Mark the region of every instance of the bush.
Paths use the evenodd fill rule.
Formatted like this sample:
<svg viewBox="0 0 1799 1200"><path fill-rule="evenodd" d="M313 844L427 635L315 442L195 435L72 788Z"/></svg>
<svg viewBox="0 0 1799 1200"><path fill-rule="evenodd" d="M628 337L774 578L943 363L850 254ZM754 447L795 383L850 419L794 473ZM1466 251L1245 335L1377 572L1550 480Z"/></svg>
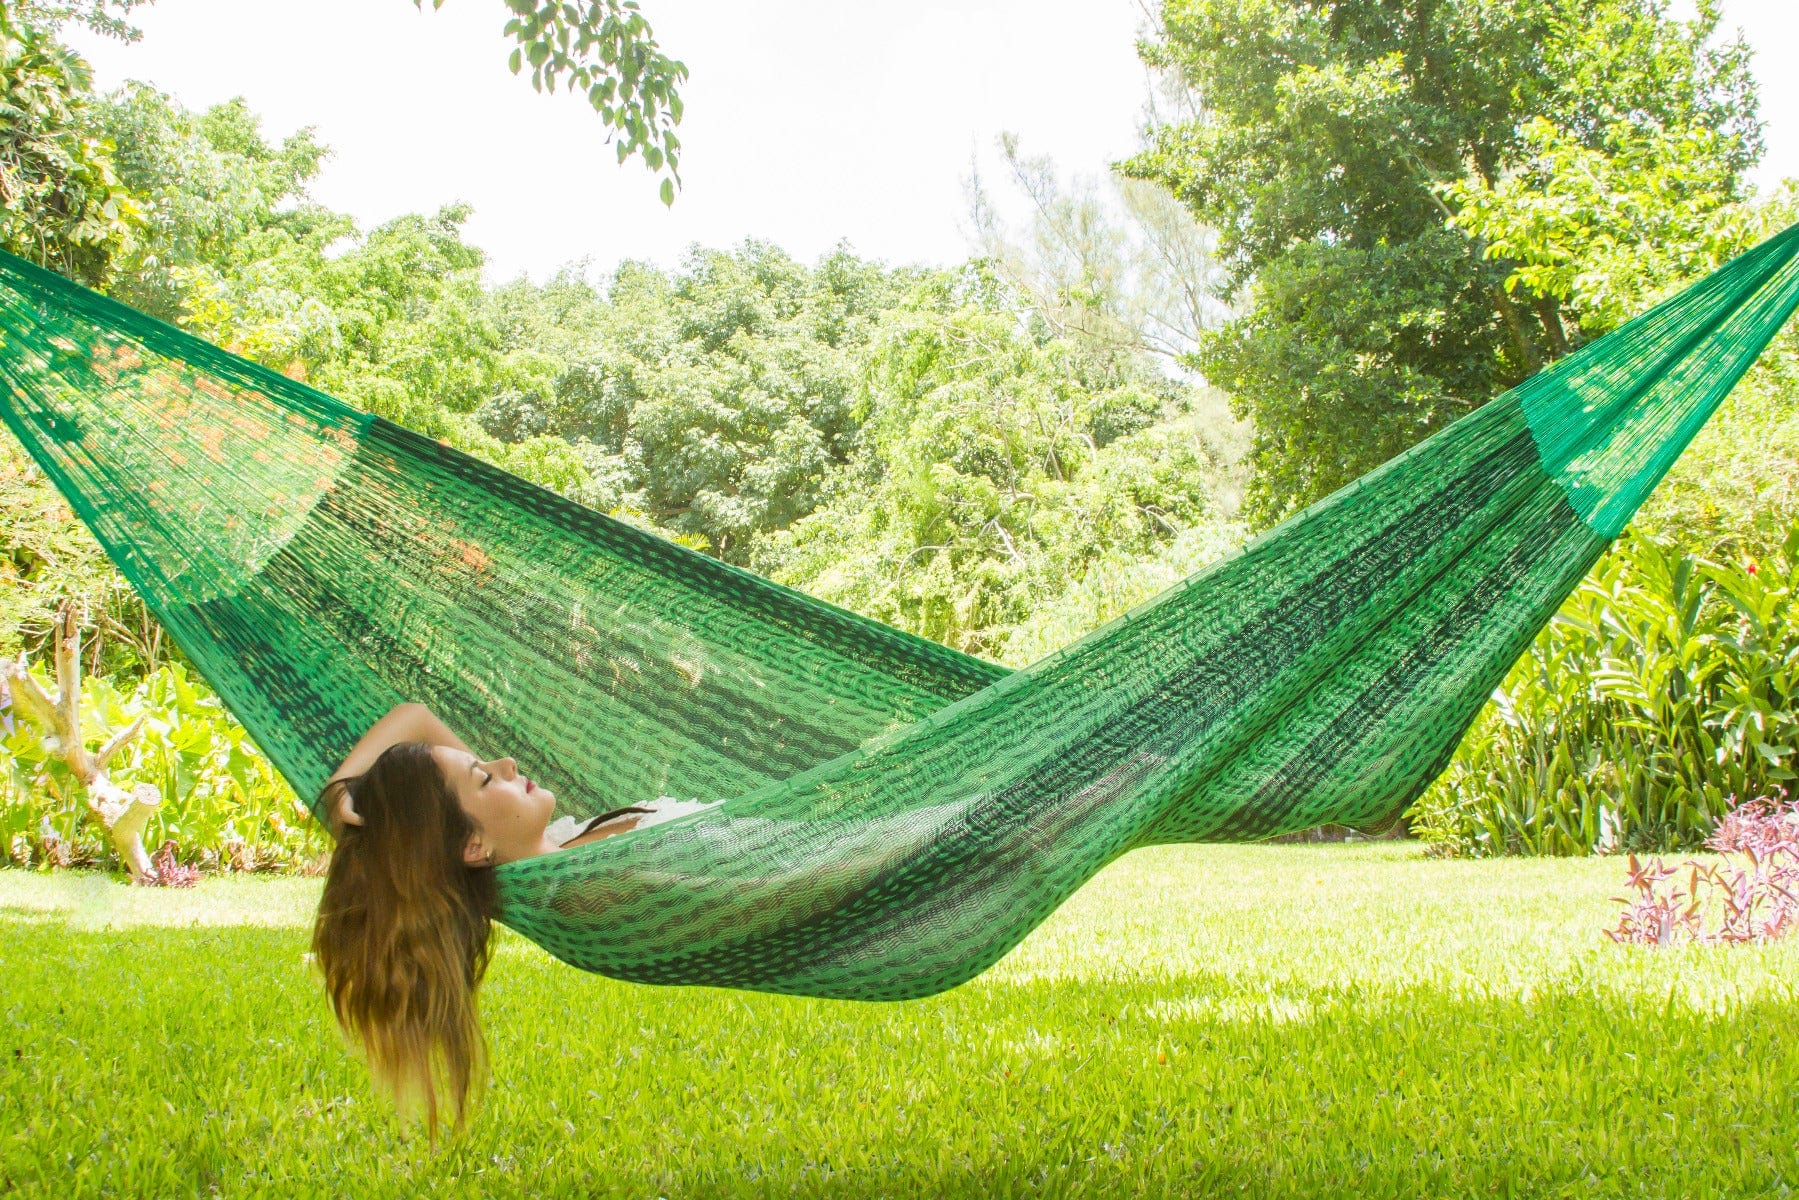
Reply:
<svg viewBox="0 0 1799 1200"><path fill-rule="evenodd" d="M1793 780L1799 733L1799 619L1799 522L1794 522L1776 554L1766 561L1714 562L1643 534L1631 532L1574 593L1505 680L1443 777L1413 806L1412 828L1441 852L1466 855L1688 850L1702 844L1734 797L1767 795Z"/></svg>
<svg viewBox="0 0 1799 1200"><path fill-rule="evenodd" d="M1799 926L1799 801L1763 797L1734 808L1722 818L1706 846L1720 854L1742 854L1746 867L1690 860L1678 867L1666 867L1658 858L1644 866L1631 854L1627 884L1634 894L1613 899L1625 906L1617 926L1604 932L1615 942L1643 945L1669 945L1683 940L1712 945L1774 941ZM1717 917L1708 922L1708 911L1716 909Z"/></svg>

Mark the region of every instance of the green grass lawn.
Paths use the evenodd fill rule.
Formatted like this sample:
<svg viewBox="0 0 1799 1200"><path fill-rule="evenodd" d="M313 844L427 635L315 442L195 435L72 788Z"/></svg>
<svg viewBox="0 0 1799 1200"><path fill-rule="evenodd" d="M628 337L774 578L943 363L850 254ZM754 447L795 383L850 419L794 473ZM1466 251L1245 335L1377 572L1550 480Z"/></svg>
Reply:
<svg viewBox="0 0 1799 1200"><path fill-rule="evenodd" d="M304 956L316 880L217 878L187 893L129 889L106 877L0 872L0 1193L30 1196L736 1195L1773 1196L1799 1190L1799 945L1650 951L1604 942L1624 868L1618 860L1443 862L1388 844L1350 846L1159 847L1115 863L986 976L932 1000L881 1004L623 984L562 967L520 938L504 935L483 996L495 1081L469 1136L436 1151L403 1134L339 1039Z"/></svg>

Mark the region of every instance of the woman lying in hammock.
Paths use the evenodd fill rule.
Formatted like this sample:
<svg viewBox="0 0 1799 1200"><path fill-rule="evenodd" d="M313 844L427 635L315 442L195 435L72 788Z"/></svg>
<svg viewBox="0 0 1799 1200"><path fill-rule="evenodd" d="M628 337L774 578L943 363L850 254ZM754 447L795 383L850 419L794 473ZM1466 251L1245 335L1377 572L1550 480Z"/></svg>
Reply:
<svg viewBox="0 0 1799 1200"><path fill-rule="evenodd" d="M482 760L422 704L400 704L370 728L326 784L322 798L337 839L315 923L313 950L339 1024L364 1049L372 1076L406 1109L421 1105L434 1135L443 1100L460 1126L468 1097L484 1075L485 1051L474 998L488 960L491 923L497 904L492 867L626 832L707 807L699 801L668 801L613 810L579 823L567 817L551 823L555 795L519 773L513 758Z"/></svg>

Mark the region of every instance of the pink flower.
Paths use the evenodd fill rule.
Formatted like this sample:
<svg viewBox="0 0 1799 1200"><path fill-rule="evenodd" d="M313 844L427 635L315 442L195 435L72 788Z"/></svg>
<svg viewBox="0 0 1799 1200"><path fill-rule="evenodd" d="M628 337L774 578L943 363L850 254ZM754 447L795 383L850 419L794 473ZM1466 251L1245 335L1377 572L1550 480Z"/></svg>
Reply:
<svg viewBox="0 0 1799 1200"><path fill-rule="evenodd" d="M1759 569L1757 564L1751 560L1746 565L1747 573L1753 576L1759 574Z"/></svg>

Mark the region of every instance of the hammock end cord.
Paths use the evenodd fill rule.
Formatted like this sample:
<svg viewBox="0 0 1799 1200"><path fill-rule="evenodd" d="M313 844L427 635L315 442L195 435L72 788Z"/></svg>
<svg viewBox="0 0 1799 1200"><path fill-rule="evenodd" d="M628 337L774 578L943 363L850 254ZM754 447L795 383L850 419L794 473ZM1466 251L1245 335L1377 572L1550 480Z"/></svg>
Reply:
<svg viewBox="0 0 1799 1200"><path fill-rule="evenodd" d="M1795 223L1610 333L1590 343L1513 389L1536 442L1544 471L1557 480L1571 504L1597 533L1608 540L1617 538L1694 437L1799 310L1799 223Z"/></svg>

